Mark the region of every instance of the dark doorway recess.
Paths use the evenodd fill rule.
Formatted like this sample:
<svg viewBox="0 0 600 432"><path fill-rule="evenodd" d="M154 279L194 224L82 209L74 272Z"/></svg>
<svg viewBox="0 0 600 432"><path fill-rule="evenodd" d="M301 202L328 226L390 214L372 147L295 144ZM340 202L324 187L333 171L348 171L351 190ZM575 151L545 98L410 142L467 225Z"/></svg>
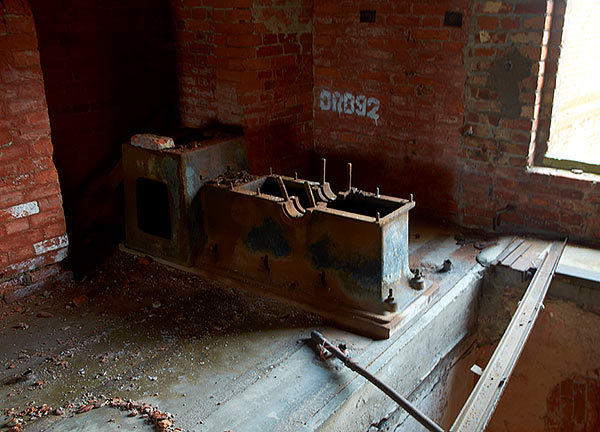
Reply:
<svg viewBox="0 0 600 432"><path fill-rule="evenodd" d="M63 0L59 2L43 0L30 0L36 25L54 148L54 160L59 175L70 242L70 261L76 276L85 274L101 254L123 237L121 167L121 144L137 133L155 133L176 127L178 120L177 80L173 23L168 0Z"/></svg>

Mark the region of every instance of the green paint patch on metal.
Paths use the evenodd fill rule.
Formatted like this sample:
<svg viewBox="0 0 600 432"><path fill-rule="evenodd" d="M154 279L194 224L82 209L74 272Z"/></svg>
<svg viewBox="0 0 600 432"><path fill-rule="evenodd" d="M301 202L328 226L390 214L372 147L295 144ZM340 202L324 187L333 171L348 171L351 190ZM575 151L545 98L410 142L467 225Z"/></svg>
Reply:
<svg viewBox="0 0 600 432"><path fill-rule="evenodd" d="M380 262L373 260L369 260L359 256L358 254L353 257L338 252L336 247L332 245L329 238L324 236L312 244L308 245L307 250L313 266L317 269L322 270L337 270L351 277L359 286L368 287L376 286L381 282L380 273Z"/></svg>
<svg viewBox="0 0 600 432"><path fill-rule="evenodd" d="M275 222L272 218L266 218L261 226L255 227L250 230L244 243L248 249L254 252L263 252L272 253L275 258L279 258L289 256L291 252L291 247L288 240L285 236L281 226Z"/></svg>

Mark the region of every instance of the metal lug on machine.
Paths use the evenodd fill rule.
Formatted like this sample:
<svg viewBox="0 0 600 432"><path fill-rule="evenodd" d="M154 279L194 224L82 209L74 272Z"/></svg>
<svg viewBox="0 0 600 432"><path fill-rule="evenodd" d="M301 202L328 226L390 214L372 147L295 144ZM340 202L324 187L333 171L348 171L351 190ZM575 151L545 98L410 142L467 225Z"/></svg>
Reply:
<svg viewBox="0 0 600 432"><path fill-rule="evenodd" d="M451 260L450 259L446 259L443 263L442 267L441 272L448 272L452 270L453 266L453 264Z"/></svg>
<svg viewBox="0 0 600 432"><path fill-rule="evenodd" d="M393 312L397 311L398 307L398 305L394 297L393 296L393 289L390 288L388 292L388 297L384 300L384 304L386 308L387 309L391 312Z"/></svg>
<svg viewBox="0 0 600 432"><path fill-rule="evenodd" d="M348 175L347 190L350 191L351 191L352 187L352 163L348 163L347 165L348 169Z"/></svg>
<svg viewBox="0 0 600 432"><path fill-rule="evenodd" d="M378 197L380 197L380 191L379 187L376 187L376 192L375 196Z"/></svg>
<svg viewBox="0 0 600 432"><path fill-rule="evenodd" d="M410 280L410 286L414 289L418 291L420 291L424 289L425 285L425 280L422 275L420 269L416 269L414 277Z"/></svg>
<svg viewBox="0 0 600 432"><path fill-rule="evenodd" d="M305 188L309 201L310 207L314 207L316 206L316 202L314 197L312 189L308 181L305 181L304 184Z"/></svg>
<svg viewBox="0 0 600 432"><path fill-rule="evenodd" d="M321 186L324 186L326 182L326 159L324 158L322 158L321 163Z"/></svg>
<svg viewBox="0 0 600 432"><path fill-rule="evenodd" d="M277 178L277 182L284 199L284 201L288 201L290 200L290 196L289 195L286 187L281 176L278 176Z"/></svg>

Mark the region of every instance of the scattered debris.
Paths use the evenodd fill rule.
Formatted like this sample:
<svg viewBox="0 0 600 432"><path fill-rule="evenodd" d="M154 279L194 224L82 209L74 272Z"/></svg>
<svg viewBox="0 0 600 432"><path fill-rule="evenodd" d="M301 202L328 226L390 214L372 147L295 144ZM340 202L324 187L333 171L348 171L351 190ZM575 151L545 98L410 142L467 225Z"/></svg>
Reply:
<svg viewBox="0 0 600 432"><path fill-rule="evenodd" d="M467 238L461 234L455 236L456 244L461 246L471 244L473 244L473 247L479 250L482 250L497 244L497 240L479 240L472 238Z"/></svg>
<svg viewBox="0 0 600 432"><path fill-rule="evenodd" d="M234 171L228 170L228 171L212 180L211 182L218 183L216 184L222 183L226 184L233 183L234 185L239 184L247 183L256 179L260 176L253 175L244 170L240 171Z"/></svg>
<svg viewBox="0 0 600 432"><path fill-rule="evenodd" d="M477 241L474 243L474 247L479 250L482 250L496 245L499 243L496 241Z"/></svg>
<svg viewBox="0 0 600 432"><path fill-rule="evenodd" d="M29 328L29 325L25 323L21 322L13 326L14 329L19 329L24 330Z"/></svg>
<svg viewBox="0 0 600 432"><path fill-rule="evenodd" d="M451 260L450 259L446 259L443 263L441 267L436 270L440 273L445 273L451 271L453 267L453 264Z"/></svg>
<svg viewBox="0 0 600 432"><path fill-rule="evenodd" d="M37 314L37 317L42 318L52 318L53 316L53 314L49 312L43 311L42 311Z"/></svg>
<svg viewBox="0 0 600 432"><path fill-rule="evenodd" d="M88 303L89 299L87 296L88 295L81 295L72 299L73 304L77 307L79 307L87 303Z"/></svg>
<svg viewBox="0 0 600 432"><path fill-rule="evenodd" d="M139 263L144 265L148 265L152 263L152 259L148 257L139 257L138 260Z"/></svg>
<svg viewBox="0 0 600 432"><path fill-rule="evenodd" d="M18 383L24 383L28 385L37 385L38 379L31 369L25 371L7 379L2 383L5 385L10 385Z"/></svg>
<svg viewBox="0 0 600 432"><path fill-rule="evenodd" d="M83 405L78 409L76 413L79 414L81 414L90 411L90 410L94 409L94 405L90 404L88 405Z"/></svg>

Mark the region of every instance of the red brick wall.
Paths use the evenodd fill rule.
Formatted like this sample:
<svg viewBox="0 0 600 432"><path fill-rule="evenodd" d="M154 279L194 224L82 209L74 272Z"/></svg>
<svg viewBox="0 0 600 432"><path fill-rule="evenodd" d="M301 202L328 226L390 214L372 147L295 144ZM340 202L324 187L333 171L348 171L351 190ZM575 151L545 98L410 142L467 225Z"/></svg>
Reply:
<svg viewBox="0 0 600 432"><path fill-rule="evenodd" d="M251 167L254 172L265 172L271 164L283 171L304 166L312 145L312 0L291 0L283 3L276 0L175 0L172 4L176 25L181 121L184 126L200 126L215 122L243 127L248 146Z"/></svg>
<svg viewBox="0 0 600 432"><path fill-rule="evenodd" d="M547 432L580 431L594 431L600 429L600 389L599 370L595 369L587 376L577 375L563 381L553 388L547 400L547 413L545 419Z"/></svg>
<svg viewBox="0 0 600 432"><path fill-rule="evenodd" d="M36 35L32 14L26 2L15 0L4 0L0 5L0 115L0 296L6 290L24 289L27 284L31 289L46 278L57 274L59 268L55 265L66 256L67 241L59 183L52 159L53 150Z"/></svg>
<svg viewBox="0 0 600 432"><path fill-rule="evenodd" d="M596 182L568 173L558 175L542 169L532 169L536 147L547 138L564 10L564 1L528 0L491 0L375 1L359 3L342 0L316 2L314 16L314 98L315 122L314 145L317 156L328 156L335 164L331 171L336 188L343 187L343 161L354 162L354 185L369 189L379 186L382 192L404 196L414 193L418 211L440 218L448 218L464 226L490 230L569 234L575 238L599 241L600 237L600 192ZM447 10L463 13L463 29L444 26L444 15ZM376 10L376 23L359 23L360 9ZM367 113L378 104L376 116ZM341 99L341 112L336 102ZM365 98L369 106L363 109Z"/></svg>
<svg viewBox="0 0 600 432"><path fill-rule="evenodd" d="M443 26L445 11L461 12L464 21L468 21L468 0L408 1L399 2L387 1L357 2L350 0L316 2L314 39L315 51L315 151L329 158L334 186L343 187L344 181L336 174L346 161L354 163L354 185L372 190L377 186L385 193L407 197L413 192L420 211L433 209L438 217L456 214L458 206L459 149L461 140L466 73L462 64L467 35L466 26L460 28ZM376 10L376 23L359 23L361 9ZM333 99L338 92L344 99L342 114ZM363 97L368 104L365 111Z"/></svg>
<svg viewBox="0 0 600 432"><path fill-rule="evenodd" d="M520 230L568 234L576 238L596 240L600 239L600 219L598 208L600 201L600 192L597 182L567 173L560 175L539 169L529 169L535 158L535 145L542 147L548 135L565 6L563 1L530 0L526 1L500 1L473 1L468 50L465 62L468 73L467 89L465 103L465 123L474 133L465 137L461 151L461 184L458 222L464 225L491 229L494 217L500 209L513 208L498 218L502 230Z"/></svg>

